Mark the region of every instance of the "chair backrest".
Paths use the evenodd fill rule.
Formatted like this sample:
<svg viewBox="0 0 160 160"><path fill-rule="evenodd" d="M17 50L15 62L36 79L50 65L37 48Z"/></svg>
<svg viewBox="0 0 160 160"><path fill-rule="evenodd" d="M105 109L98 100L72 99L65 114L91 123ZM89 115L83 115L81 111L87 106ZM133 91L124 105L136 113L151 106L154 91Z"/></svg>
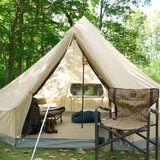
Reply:
<svg viewBox="0 0 160 160"><path fill-rule="evenodd" d="M108 92L108 98L116 105L117 109L117 118L130 117L131 119L135 119L137 120L146 122L147 120L147 110L158 100L159 96L159 89L155 88L139 89L132 89L114 88L110 88Z"/></svg>

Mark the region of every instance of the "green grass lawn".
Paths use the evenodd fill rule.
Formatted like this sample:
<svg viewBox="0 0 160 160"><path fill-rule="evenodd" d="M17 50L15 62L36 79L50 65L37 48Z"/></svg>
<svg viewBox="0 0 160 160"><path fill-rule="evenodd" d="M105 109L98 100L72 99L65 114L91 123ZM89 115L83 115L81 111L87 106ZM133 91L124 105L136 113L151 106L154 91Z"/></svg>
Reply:
<svg viewBox="0 0 160 160"><path fill-rule="evenodd" d="M53 160L51 159L60 160L94 160L94 150L90 149L88 149L82 150L85 152L80 152L76 149L53 149L37 148L37 149L34 156L34 160ZM0 160L30 160L32 155L33 149L34 148L17 148L9 145L3 142L0 142ZM136 152L135 153L122 151L115 151L113 157L112 155L111 159L120 160L144 160L143 154ZM99 156L103 159L102 157L104 157L110 152L106 149L102 149L104 150L100 150ZM152 156L151 160L155 159Z"/></svg>

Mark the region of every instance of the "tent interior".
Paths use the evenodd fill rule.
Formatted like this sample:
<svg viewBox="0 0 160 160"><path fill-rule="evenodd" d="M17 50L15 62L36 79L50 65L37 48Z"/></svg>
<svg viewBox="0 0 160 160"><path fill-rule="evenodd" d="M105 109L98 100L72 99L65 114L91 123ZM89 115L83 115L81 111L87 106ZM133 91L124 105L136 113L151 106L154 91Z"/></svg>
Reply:
<svg viewBox="0 0 160 160"><path fill-rule="evenodd" d="M82 103L82 84L84 78L84 87L85 104L85 109L92 109L92 110L98 105L102 105L100 104L104 101L106 102L106 99L104 100L104 97L106 97L106 90L103 86L100 81L97 77L94 72L91 68L89 64L83 65L83 55L80 49L75 41L74 40L69 48L68 48L66 53L64 57L58 66L55 71L38 92L35 96L37 98L46 98L48 103L52 103L52 106L56 107L65 106L67 112L68 111L78 111L80 110L82 106L81 101Z"/></svg>
<svg viewBox="0 0 160 160"><path fill-rule="evenodd" d="M58 133L49 134L44 131L40 134L40 138L38 143L38 147L61 148L94 148L95 130L95 123L73 123L71 119L73 114L81 110L88 111L94 111L96 107L100 105L108 108L107 87L132 88L144 88L155 87L160 89L159 85L141 71L125 57L114 48L101 34L99 30L84 17L82 17L65 35L63 39L50 51L30 68L6 86L0 90L0 139L7 141L9 143L18 147L34 147L37 140L38 134L30 135L21 138L21 133L24 123L26 117L33 97L38 99L45 98L47 104L43 105L39 105L40 109L47 108L60 107L64 106L65 110L62 114L62 124L58 118L56 126ZM143 146L143 142L135 136L130 139L138 143ZM101 130L102 137L107 137L107 133ZM122 149L123 144L116 144L116 146ZM102 111L101 113L102 118L106 116ZM124 145L128 149L130 147Z"/></svg>

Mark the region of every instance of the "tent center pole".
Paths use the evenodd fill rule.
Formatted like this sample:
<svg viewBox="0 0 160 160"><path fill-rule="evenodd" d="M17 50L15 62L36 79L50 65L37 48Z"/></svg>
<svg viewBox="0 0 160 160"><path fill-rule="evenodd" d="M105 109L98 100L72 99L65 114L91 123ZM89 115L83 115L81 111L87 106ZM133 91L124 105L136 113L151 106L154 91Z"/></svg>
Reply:
<svg viewBox="0 0 160 160"><path fill-rule="evenodd" d="M81 124L81 128L83 128L83 120L84 118L83 119L84 113L83 114L84 109L84 91L85 93L84 86L84 75L85 65L83 64L82 78L82 111Z"/></svg>

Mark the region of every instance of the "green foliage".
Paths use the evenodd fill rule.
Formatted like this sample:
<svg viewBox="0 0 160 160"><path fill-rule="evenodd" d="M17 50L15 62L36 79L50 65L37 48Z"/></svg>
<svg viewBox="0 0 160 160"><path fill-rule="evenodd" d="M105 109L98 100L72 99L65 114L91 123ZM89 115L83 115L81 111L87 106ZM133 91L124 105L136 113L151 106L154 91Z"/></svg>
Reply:
<svg viewBox="0 0 160 160"><path fill-rule="evenodd" d="M119 1L91 0L88 1L84 0L56 0L30 1L28 0L24 1L18 0L12 1L10 0L0 1L0 59L0 70L1 74L0 79L0 87L1 87L8 83L23 72L44 55L53 47L54 47L68 29L78 20L84 15L101 30L106 39L107 39L123 54L136 65L144 67L149 65L152 60L159 57L160 46L159 43L159 34L160 30L159 23L160 14L157 12L153 22L152 29L150 26L149 20L146 20L146 16L138 10L131 11L131 4L136 6L149 4L151 0L134 0L129 3L125 0ZM156 80L157 76L155 76Z"/></svg>
<svg viewBox="0 0 160 160"><path fill-rule="evenodd" d="M154 80L158 83L160 84L160 58L156 59L154 59L150 64L145 67L142 68L142 70Z"/></svg>
<svg viewBox="0 0 160 160"><path fill-rule="evenodd" d="M52 1L51 6L53 14L53 16L57 18L60 21L58 22L63 21L60 23L64 23L65 19L66 19L67 22L66 25L69 24L69 27L73 26L76 20L80 19L85 13L88 9L88 4L86 0L71 0L73 1L67 0L54 0L56 1Z"/></svg>
<svg viewBox="0 0 160 160"><path fill-rule="evenodd" d="M148 18L146 22L147 26L146 24L145 30L147 34L148 39L147 40L145 47L146 49L146 53L148 56L149 61L153 61L151 60L156 59L160 57L160 30L159 20L160 18L160 11L155 11L154 15L152 19L152 21Z"/></svg>
<svg viewBox="0 0 160 160"><path fill-rule="evenodd" d="M7 0L9 1L4 1L0 2L0 41L0 45L2 49L0 52L4 59L3 64L5 69L3 73L5 73L4 77L6 80L5 84L9 82L20 74L34 63L40 58L58 42L60 38L59 33L56 32L56 28L58 28L58 24L52 20L51 14L47 8L49 5L49 1L38 2L40 1L13 1Z"/></svg>

